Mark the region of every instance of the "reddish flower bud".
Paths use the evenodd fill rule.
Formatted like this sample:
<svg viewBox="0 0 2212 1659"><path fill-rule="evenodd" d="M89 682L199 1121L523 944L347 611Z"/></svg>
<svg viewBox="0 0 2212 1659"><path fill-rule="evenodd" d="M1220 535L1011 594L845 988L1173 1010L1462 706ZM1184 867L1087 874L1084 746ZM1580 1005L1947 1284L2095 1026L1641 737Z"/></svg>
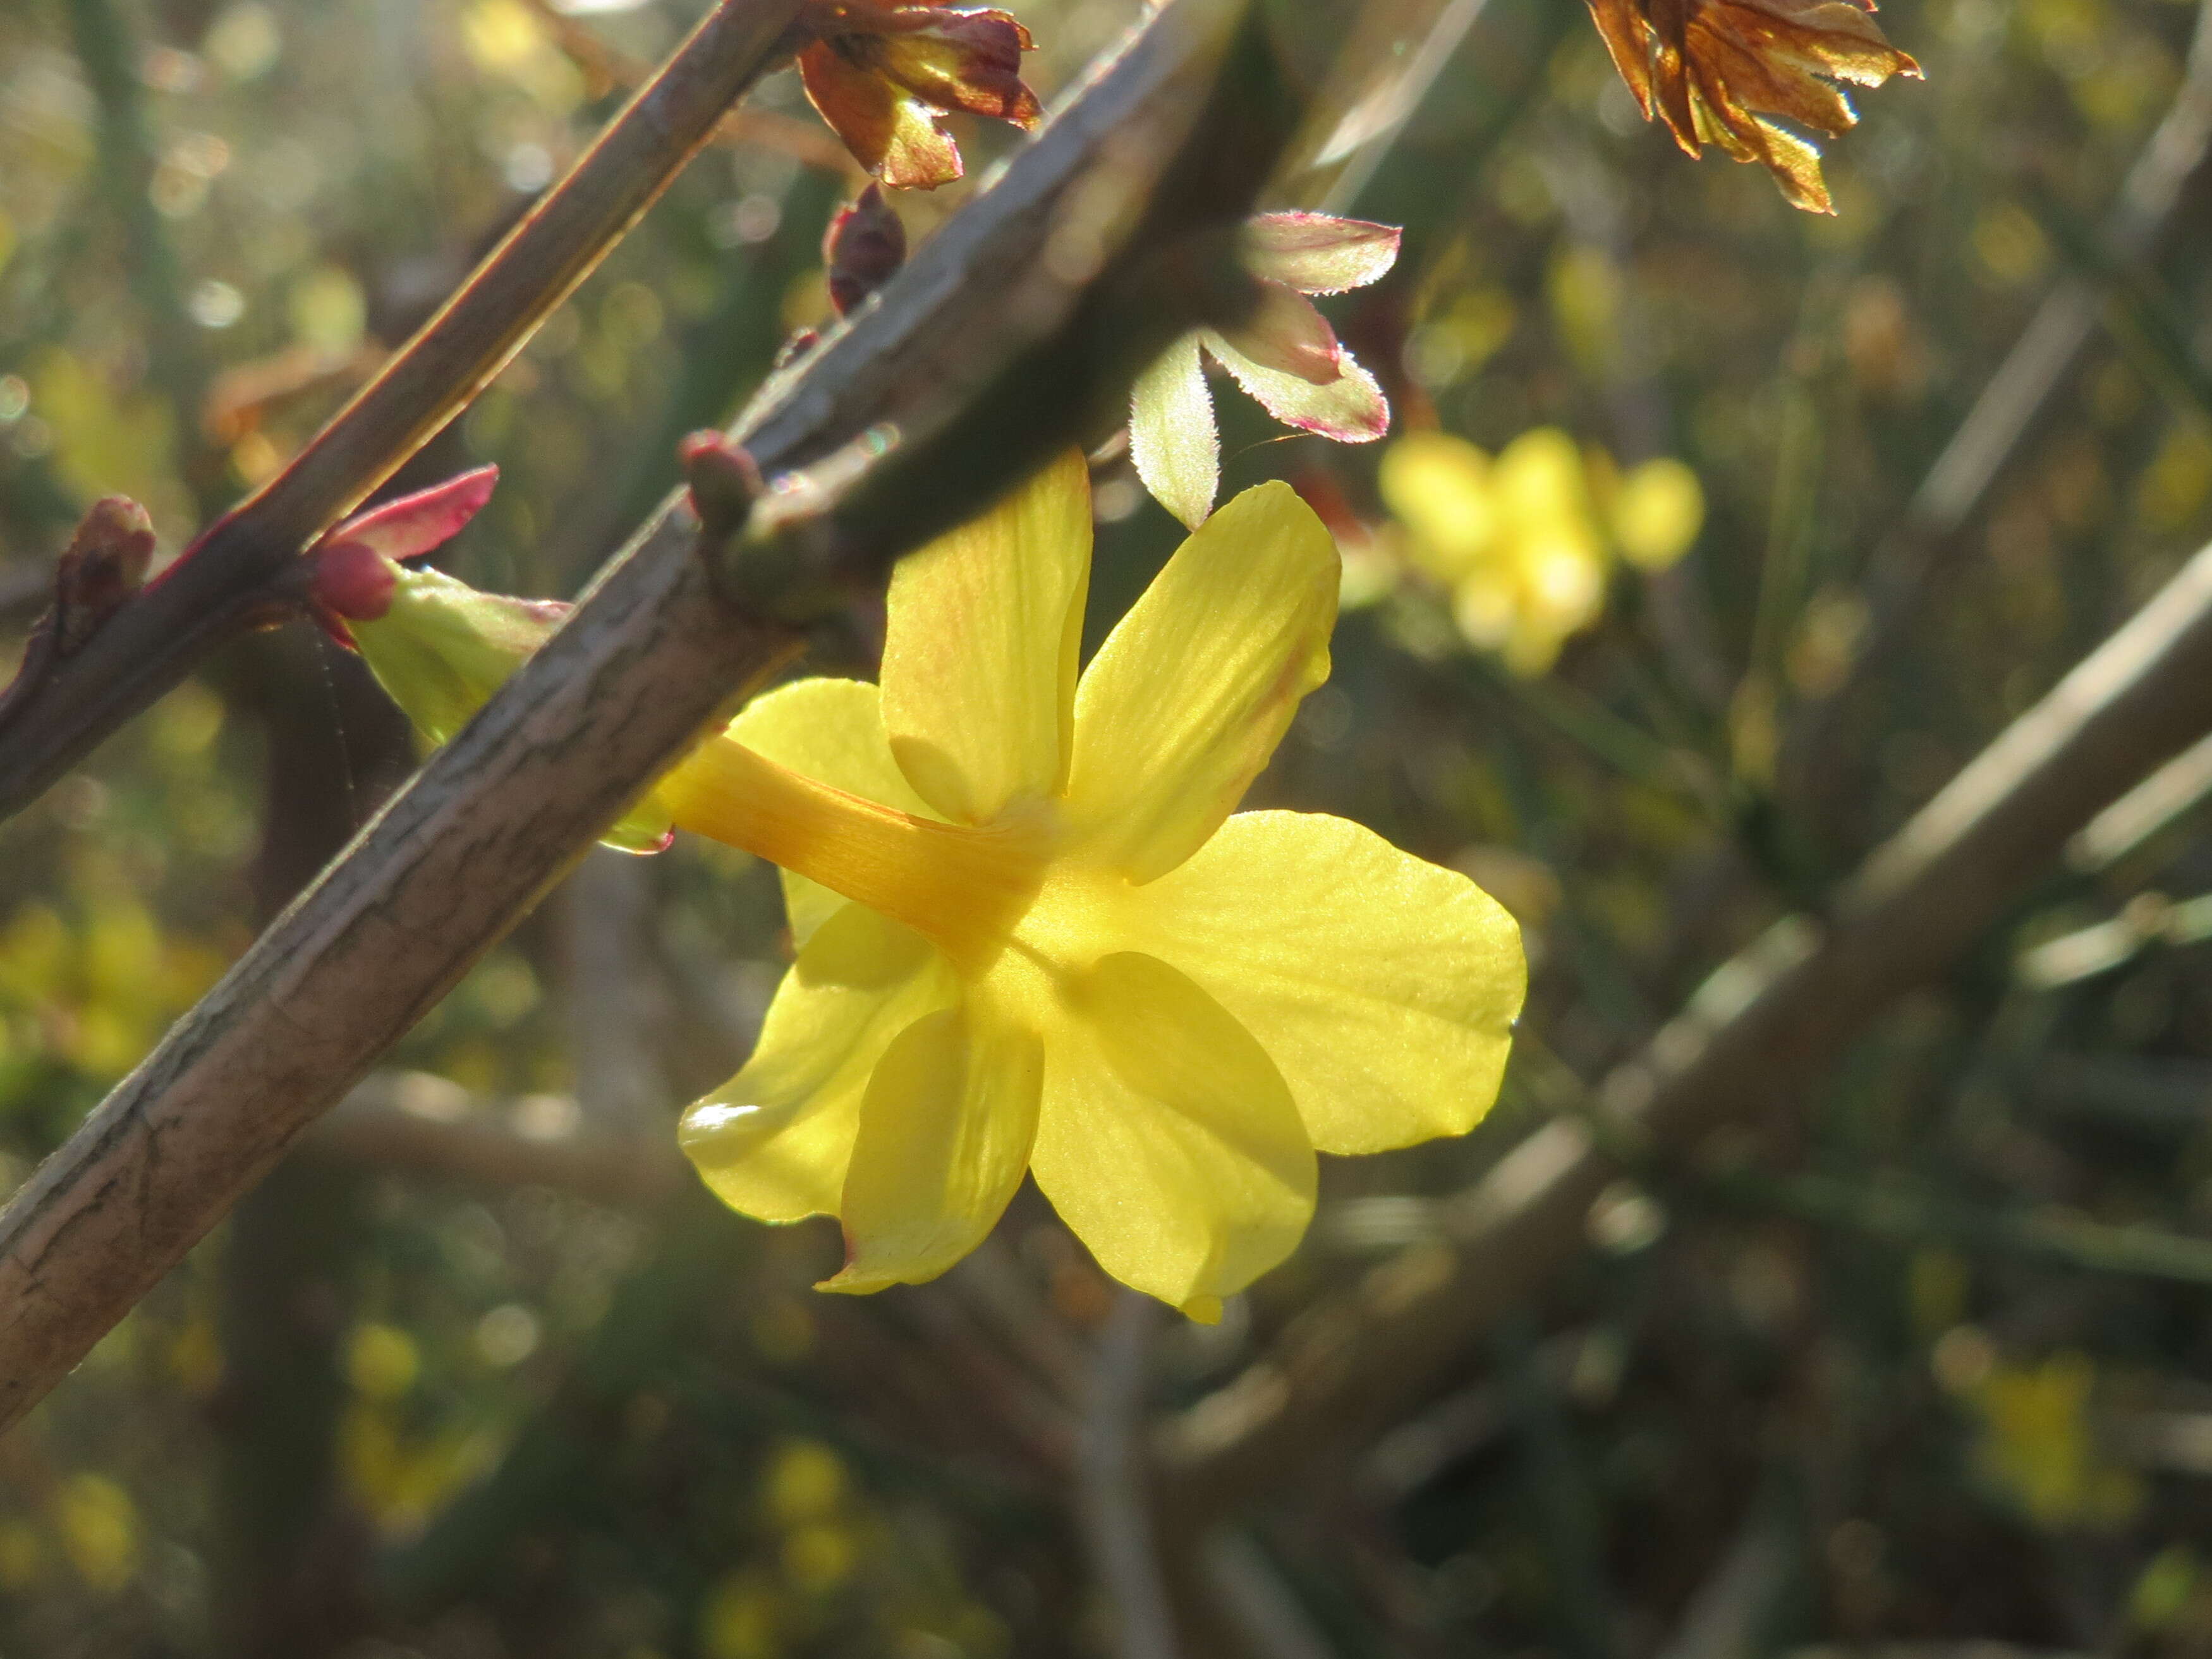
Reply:
<svg viewBox="0 0 2212 1659"><path fill-rule="evenodd" d="M823 247L830 298L839 316L847 315L885 283L903 264L908 249L902 222L885 199L880 186L872 183L854 202L839 210L826 229Z"/></svg>
<svg viewBox="0 0 2212 1659"><path fill-rule="evenodd" d="M759 470L748 453L720 432L711 428L691 433L678 443L678 458L689 483L693 510L704 525L730 528L744 522L763 487Z"/></svg>
<svg viewBox="0 0 2212 1659"><path fill-rule="evenodd" d="M365 542L349 541L329 546L315 556L312 592L315 603L340 618L360 621L380 619L388 611L399 568Z"/></svg>
<svg viewBox="0 0 2212 1659"><path fill-rule="evenodd" d="M149 517L143 507L126 496L103 497L87 513L58 563L53 641L60 655L71 653L142 587L156 541Z"/></svg>

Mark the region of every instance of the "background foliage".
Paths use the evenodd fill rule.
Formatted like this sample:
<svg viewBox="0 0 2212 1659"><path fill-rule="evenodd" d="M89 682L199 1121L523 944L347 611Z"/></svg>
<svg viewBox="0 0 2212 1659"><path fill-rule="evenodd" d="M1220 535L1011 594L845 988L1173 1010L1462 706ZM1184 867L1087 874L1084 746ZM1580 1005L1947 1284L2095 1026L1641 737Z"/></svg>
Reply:
<svg viewBox="0 0 2212 1659"><path fill-rule="evenodd" d="M1493 0L1353 211L1407 227L1400 270L1331 311L1409 428L1441 427L1493 453L1540 427L1628 465L1674 456L1703 482L1705 531L1673 567L1611 566L1603 612L1540 674L1468 648L1376 487L1377 453L1285 438L1238 398L1222 398L1228 489L1287 476L1330 512L1354 572L1331 686L1312 697L1259 795L1352 817L1492 886L1528 927L1536 982L1504 1103L1472 1138L1329 1168L1313 1237L1217 1329L1161 1326L1148 1349L1152 1403L1194 1399L1311 1299L1437 1224L1437 1205L1658 1025L1730 951L1824 890L2212 532L2212 222L2198 191L2158 258L2115 270L2096 227L2179 84L2196 9L2177 0L1898 0L1883 21L1929 78L1887 89L1827 163L1838 217L1793 214L1753 169L1687 162L1642 123L1571 0ZM1296 1472L1238 1534L1248 1566L1310 1652L1705 1658L1835 1644L1992 1639L2037 1649L2188 1655L2212 1644L2212 1354L2205 1334L2212 1036L2212 847L2199 809L2107 862L2057 876L1964 968L1869 1034L1790 1131L1607 1196L1584 1266L1353 1465ZM0 1450L0 1653L983 1657L1107 1650L1114 1617L1085 1559L1073 1495L1114 1291L1029 1193L981 1257L940 1285L848 1304L805 1291L837 1254L827 1224L769 1233L672 1188L438 1175L335 1138L298 1154ZM35 0L0 11L0 596L27 623L75 515L110 490L145 501L173 553L210 513L270 473L546 182L690 18L685 0L556 10L523 0ZM301 629L233 652L11 826L0 878L0 1191L13 1188L407 769L406 735L352 661ZM792 331L821 318L820 228L856 181L782 75L402 483L496 460L506 482L453 560L480 586L567 594L674 480L675 438L733 408ZM410 1036L385 1085L408 1111L657 1165L676 1108L739 1060L785 948L770 872L695 842L648 862L599 854ZM1864 574L1944 443L2056 283L2095 283L2108 320L1807 769L1783 738L1843 678L1868 620ZM1175 544L1177 530L1118 463L1103 469L1092 643ZM1135 15L1132 0L1029 0L1040 88L1058 88ZM2139 1223L2171 1244L2118 1273L2045 1221ZM957 204L960 186L898 202L917 238ZM866 618L816 663L867 672ZM1008 137L963 130L973 179Z"/></svg>

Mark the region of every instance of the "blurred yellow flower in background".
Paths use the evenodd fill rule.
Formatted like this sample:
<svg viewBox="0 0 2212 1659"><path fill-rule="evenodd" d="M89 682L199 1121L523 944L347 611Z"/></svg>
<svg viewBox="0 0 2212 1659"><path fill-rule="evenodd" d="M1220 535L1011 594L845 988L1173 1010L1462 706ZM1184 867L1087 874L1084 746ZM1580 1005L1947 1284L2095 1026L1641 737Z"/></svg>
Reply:
<svg viewBox="0 0 2212 1659"><path fill-rule="evenodd" d="M1456 628L1472 647L1497 653L1513 672L1533 677L1549 671L1567 639L1594 623L1601 614L1616 559L1649 572L1666 568L1689 550L1702 526L1705 503L1696 475L1680 461L1656 459L1620 475L1601 453L1586 453L1555 427L1524 432L1493 459L1467 440L1434 430L1410 434L1394 441L1383 457L1378 483L1404 559L1448 589Z"/></svg>
<svg viewBox="0 0 2212 1659"><path fill-rule="evenodd" d="M2118 1526L2132 1518L2143 1501L2142 1484L2131 1472L2112 1462L2099 1445L2091 1409L2097 1381L2095 1364L2084 1353L2069 1351L2051 1355L2036 1364L1998 1363L1965 1389L1965 1399L1981 1423L1975 1458L1985 1477L2043 1527Z"/></svg>

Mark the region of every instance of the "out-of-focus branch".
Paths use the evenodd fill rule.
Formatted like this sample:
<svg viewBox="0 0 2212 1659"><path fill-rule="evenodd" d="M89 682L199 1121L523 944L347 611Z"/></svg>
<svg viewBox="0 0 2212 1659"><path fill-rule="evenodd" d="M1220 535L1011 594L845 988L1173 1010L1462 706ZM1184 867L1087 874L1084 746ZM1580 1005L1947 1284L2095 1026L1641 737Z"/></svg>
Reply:
<svg viewBox="0 0 2212 1659"><path fill-rule="evenodd" d="M18 811L109 732L153 702L218 644L290 607L298 551L383 482L471 400L640 216L715 129L731 104L785 52L786 33L802 0L721 0L568 173L496 246L449 301L281 473L250 500L216 522L168 571L73 653L53 657L0 697L0 817Z"/></svg>
<svg viewBox="0 0 2212 1659"><path fill-rule="evenodd" d="M653 893L651 866L608 848L587 854L565 887L561 909L566 1039L572 1062L576 1098L586 1116L603 1133L647 1135L667 1127L656 1109L667 1097L667 1085L653 1035L646 944Z"/></svg>
<svg viewBox="0 0 2212 1659"><path fill-rule="evenodd" d="M1488 0L1389 0L1360 8L1352 39L1340 55L1318 106L1336 112L1334 125L1312 133L1294 163L1293 198L1323 211L1342 215L1351 209L1486 9Z"/></svg>
<svg viewBox="0 0 2212 1659"><path fill-rule="evenodd" d="M1787 763L1817 799L1826 796L1817 780L1830 766L1849 700L1901 643L1928 579L2063 386L2095 331L2106 302L2103 289L2087 276L2070 273L2055 286L1925 477L1900 523L1876 550L1864 580L1869 623L1844 684L1802 712L1790 734ZM2184 81L2166 113L2128 174L2104 230L2106 246L2115 261L2136 261L2152 252L2167 228L2188 185L2212 154L2212 0L2203 0Z"/></svg>
<svg viewBox="0 0 2212 1659"><path fill-rule="evenodd" d="M860 166L823 124L772 111L740 106L729 111L715 130L715 141L733 146L752 145L781 152L804 164L828 172L864 178ZM549 0L525 0L527 8L562 52L582 71L592 96L601 97L615 91L631 92L648 77L649 68L606 42L580 18L561 11Z"/></svg>
<svg viewBox="0 0 2212 1659"><path fill-rule="evenodd" d="M770 388L736 433L769 483L746 530L675 503L611 563L557 632L43 1166L0 1218L0 1428L18 1418L256 1181L306 1124L333 1103L732 701L791 653L796 635L773 617L835 593L998 495L1046 456L1121 405L1139 366L1208 311L1206 282L1170 280L1159 251L1223 247L1286 143L1294 113L1271 52L1237 0L1172 0L866 311Z"/></svg>
<svg viewBox="0 0 2212 1659"><path fill-rule="evenodd" d="M1111 1606L1113 1651L1121 1659L1174 1659L1178 1650L1164 1577L1153 1538L1152 1513L1146 1495L1142 1431L1148 1362L1162 1308L1138 1291L1123 1290L1101 1332L1092 1366L1077 1470L1077 1511L1095 1574Z"/></svg>
<svg viewBox="0 0 2212 1659"><path fill-rule="evenodd" d="M1449 1207L1441 1233L1371 1271L1356 1294L1316 1306L1243 1376L1165 1425L1157 1441L1166 1516L1193 1533L1328 1447L1365 1434L1419 1399L1484 1334L1583 1251L1589 1206L1621 1168L1600 1142L1662 1160L1685 1152L1717 1125L1788 1109L1876 1014L1957 958L2098 811L2212 726L2212 549L2205 550L2142 611L1995 741L1858 872L1826 926L1792 917L1716 973L1678 1018L1603 1083L1593 1125L1559 1119L1529 1137Z"/></svg>
<svg viewBox="0 0 2212 1659"><path fill-rule="evenodd" d="M405 1072L373 1074L321 1117L299 1143L302 1155L496 1188L540 1185L617 1208L653 1209L694 1177L671 1139L586 1130L577 1112L564 1117L532 1110L537 1101L520 1104L520 1127L472 1110L467 1095L441 1080Z"/></svg>

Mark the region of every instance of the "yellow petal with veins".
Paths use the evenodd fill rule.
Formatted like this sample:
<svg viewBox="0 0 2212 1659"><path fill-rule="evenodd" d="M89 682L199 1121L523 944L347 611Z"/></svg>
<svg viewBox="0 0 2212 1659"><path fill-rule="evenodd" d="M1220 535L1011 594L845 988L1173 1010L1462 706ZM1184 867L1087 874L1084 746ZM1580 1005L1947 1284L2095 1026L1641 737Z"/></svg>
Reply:
<svg viewBox="0 0 2212 1659"><path fill-rule="evenodd" d="M726 1203L761 1220L780 1222L837 1210L869 1075L897 1035L924 1016L953 1004L957 983L944 959L917 935L859 905L848 903L820 927L777 990L750 1060L726 1085L688 1109L679 1129L680 1142L708 1184Z"/></svg>
<svg viewBox="0 0 2212 1659"><path fill-rule="evenodd" d="M1088 471L1081 453L1070 449L988 513L900 562L890 581L882 674L882 716L893 756L915 792L947 821L981 824L1017 797L1056 793L1065 779L1092 532Z"/></svg>
<svg viewBox="0 0 2212 1659"><path fill-rule="evenodd" d="M1085 852L1141 883L1176 866L1220 825L1273 753L1301 699L1326 679L1340 574L1334 541L1310 507L1285 484L1273 482L1239 494L1194 532L1120 623L1085 672L1077 694L1073 759L1067 794L1070 827Z"/></svg>
<svg viewBox="0 0 2212 1659"><path fill-rule="evenodd" d="M982 1241L1021 1182L1034 1138L1042 1082L1042 1049L1035 1034L990 1019L988 1009L973 1003L924 1016L894 1040L877 1063L866 1091L840 1208L848 1245L847 1266L819 1288L858 1293L935 1278Z"/></svg>
<svg viewBox="0 0 2212 1659"><path fill-rule="evenodd" d="M1470 1129L1494 1101L1526 986L1518 927L1503 908L1464 876L1407 854L1362 826L1328 816L1266 811L1234 816L1191 860L1132 896L1130 928L1144 949L1173 963L1213 997L1256 1040L1283 1076L1316 1148L1331 1153L1372 1153Z"/></svg>
<svg viewBox="0 0 2212 1659"><path fill-rule="evenodd" d="M1064 984L1068 1018L1048 1036L1046 1076L1031 1168L1042 1191L1106 1271L1120 1280L1207 1321L1218 1316L1220 1298L1236 1292L1291 1253L1310 1218L1315 1200L1316 1158L1282 1078L1255 1038L1188 977L1152 957L1127 951L1109 956Z"/></svg>

